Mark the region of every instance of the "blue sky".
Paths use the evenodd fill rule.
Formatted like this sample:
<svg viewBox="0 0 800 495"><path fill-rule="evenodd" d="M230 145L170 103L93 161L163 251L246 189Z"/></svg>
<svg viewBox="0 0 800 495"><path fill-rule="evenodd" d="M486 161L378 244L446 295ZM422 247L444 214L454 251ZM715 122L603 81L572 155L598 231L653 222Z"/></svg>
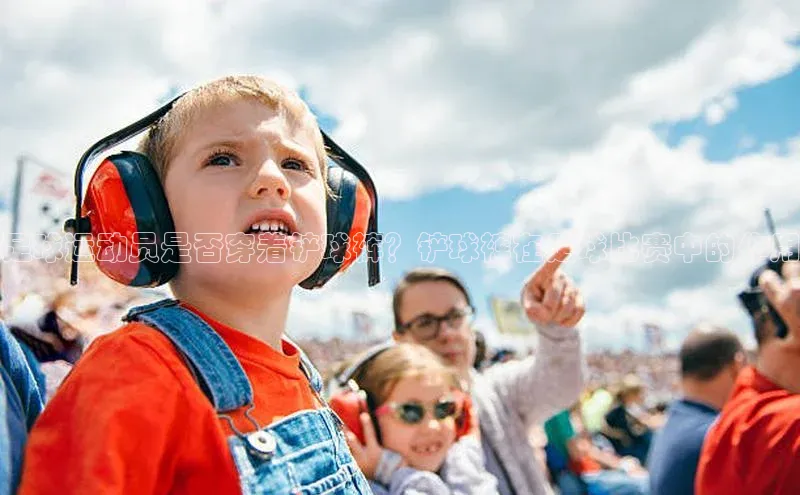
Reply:
<svg viewBox="0 0 800 495"><path fill-rule="evenodd" d="M463 235L473 233L480 237L486 234L499 234L502 227L511 221L514 205L521 194L530 191L531 183L510 185L498 191L476 192L459 187L426 193L405 200L381 199L379 206L380 231L388 237L383 247L381 268L382 284L386 287L393 287L406 270L419 266L439 266L452 271L462 278L470 291L478 315L492 316L487 303L490 296L517 298L522 283L527 275L525 268L534 271L537 264L532 262L513 272L487 282L483 260L465 261L441 252L419 251L420 240L427 239L426 234ZM335 134L339 122L336 117L315 104L308 88L302 85L298 93L307 101L324 131L330 134ZM361 163L369 169L370 163Z"/></svg>
<svg viewBox="0 0 800 495"><path fill-rule="evenodd" d="M735 92L738 105L723 122L715 125L709 125L702 116L689 120L665 124L659 124L653 127L666 136L665 141L673 147L686 137L693 136L702 136L707 142L705 157L712 161L726 162L737 156L762 151L765 145L776 144L781 152L786 153L785 145L788 139L797 136L800 130L800 71L796 68L790 73L762 84ZM752 144L744 148L740 145L749 138Z"/></svg>

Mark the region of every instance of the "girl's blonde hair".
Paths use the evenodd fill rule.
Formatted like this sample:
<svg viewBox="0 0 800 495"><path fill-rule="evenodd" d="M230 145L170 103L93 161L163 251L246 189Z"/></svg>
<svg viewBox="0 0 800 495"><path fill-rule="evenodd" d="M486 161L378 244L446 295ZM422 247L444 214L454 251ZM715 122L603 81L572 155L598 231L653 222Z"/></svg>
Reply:
<svg viewBox="0 0 800 495"><path fill-rule="evenodd" d="M274 82L258 76L243 75L223 77L198 87L188 92L178 100L168 113L149 129L139 144L138 151L150 159L162 183L168 171L169 165L174 157L177 144L191 124L203 111L216 105L244 98L253 98L279 113L294 127L306 127L311 130L321 174L324 182L327 174L326 160L327 156L321 131L315 117L308 107L296 93Z"/></svg>
<svg viewBox="0 0 800 495"><path fill-rule="evenodd" d="M459 389L458 376L454 368L448 366L440 359L438 355L422 345L410 343L399 343L382 352L359 368L352 377L361 389L367 392L372 407L376 407L384 403L391 394L394 387L401 379L428 376L440 377L449 385Z"/></svg>

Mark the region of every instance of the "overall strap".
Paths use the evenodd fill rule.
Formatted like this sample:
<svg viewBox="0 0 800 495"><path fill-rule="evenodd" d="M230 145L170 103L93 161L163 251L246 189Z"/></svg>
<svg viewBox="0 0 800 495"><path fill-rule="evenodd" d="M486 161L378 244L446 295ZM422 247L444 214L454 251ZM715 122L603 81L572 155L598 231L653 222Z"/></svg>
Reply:
<svg viewBox="0 0 800 495"><path fill-rule="evenodd" d="M183 307L175 299L164 299L153 303L132 308L122 320L127 321L140 321L154 327L168 337L184 357L204 393L212 403L217 412L228 412L253 403L253 392L249 379L235 356L223 339L198 315Z"/></svg>
<svg viewBox="0 0 800 495"><path fill-rule="evenodd" d="M306 376L310 383L312 388L316 394L321 394L324 387L323 379L310 359L297 343L292 340L288 336L284 336L283 339L290 343L298 351L300 358L300 365L301 369Z"/></svg>

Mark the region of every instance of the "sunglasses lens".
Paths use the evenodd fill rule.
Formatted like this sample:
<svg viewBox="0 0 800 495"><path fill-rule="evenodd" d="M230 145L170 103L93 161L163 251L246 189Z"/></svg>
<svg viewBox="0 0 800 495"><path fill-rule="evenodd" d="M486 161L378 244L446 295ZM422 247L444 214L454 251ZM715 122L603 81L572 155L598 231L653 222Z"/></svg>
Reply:
<svg viewBox="0 0 800 495"><path fill-rule="evenodd" d="M417 424L423 419L424 415L424 410L422 406L418 404L403 404L398 408L398 412L401 420L409 424Z"/></svg>
<svg viewBox="0 0 800 495"><path fill-rule="evenodd" d="M442 401L436 404L435 409L435 415L437 419L444 419L455 415L457 407L455 401L447 400L449 401Z"/></svg>

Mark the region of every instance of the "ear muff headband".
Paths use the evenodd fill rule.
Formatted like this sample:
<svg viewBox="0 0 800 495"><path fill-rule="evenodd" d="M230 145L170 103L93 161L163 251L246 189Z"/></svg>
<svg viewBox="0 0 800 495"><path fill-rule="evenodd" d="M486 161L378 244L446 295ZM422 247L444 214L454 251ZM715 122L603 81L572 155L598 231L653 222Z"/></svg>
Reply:
<svg viewBox="0 0 800 495"><path fill-rule="evenodd" d="M374 183L366 170L351 156L329 137L325 132L321 131L326 149L330 158L344 169L350 172L360 180L359 189L365 189L371 204L370 213L367 225L366 245L368 268L368 283L370 287L380 283L380 273L378 260L381 237L378 228L378 200ZM357 190L355 215L359 214L360 199Z"/></svg>
<svg viewBox="0 0 800 495"><path fill-rule="evenodd" d="M83 177L87 165L100 155L118 144L131 138L145 131L171 110L174 104L186 93L182 93L158 109L139 120L103 138L90 147L79 160L74 179L74 192L76 199L75 216L64 223L64 231L73 233L74 237L70 277L71 285L77 285L77 272L81 237L91 235L91 226L88 218L82 216L83 196Z"/></svg>
<svg viewBox="0 0 800 495"><path fill-rule="evenodd" d="M343 169L349 172L358 179L355 204L352 209L336 208L336 214L349 211L352 216L352 222L347 229L348 233L352 234L358 222L364 220L365 210L369 210L365 239L368 261L368 283L370 287L380 283L379 254L378 248L382 237L378 232L377 211L378 203L375 185L367 171L359 163L328 136L324 131L320 130L330 159ZM71 286L77 284L78 263L81 237L88 236L92 233L92 226L88 217L82 215L83 197L83 177L87 167L94 159L118 144L144 132L170 111L176 102L186 93L182 93L161 107L139 120L103 138L90 147L79 160L74 179L74 192L76 200L75 215L64 223L64 231L74 233L70 279ZM335 273L345 270L356 257L352 256L341 261L325 257L316 272L301 284L305 288L313 288L323 286ZM359 251L358 246L352 246L353 240L350 236L347 240L346 252L355 254Z"/></svg>
<svg viewBox="0 0 800 495"><path fill-rule="evenodd" d="M394 346L392 339L370 348L346 369L336 376L336 385L342 389L332 395L328 401L331 408L362 443L365 441L364 434L359 417L362 412L367 412L371 419L378 443L382 443L382 437L378 422L374 412L376 405L373 397L364 390L360 386L352 377L364 366L386 350Z"/></svg>
<svg viewBox="0 0 800 495"><path fill-rule="evenodd" d="M374 346L368 350L357 360L337 376L337 384L340 386L345 386L357 371L361 368L368 362L375 358L384 351L390 349L396 344L391 340Z"/></svg>

